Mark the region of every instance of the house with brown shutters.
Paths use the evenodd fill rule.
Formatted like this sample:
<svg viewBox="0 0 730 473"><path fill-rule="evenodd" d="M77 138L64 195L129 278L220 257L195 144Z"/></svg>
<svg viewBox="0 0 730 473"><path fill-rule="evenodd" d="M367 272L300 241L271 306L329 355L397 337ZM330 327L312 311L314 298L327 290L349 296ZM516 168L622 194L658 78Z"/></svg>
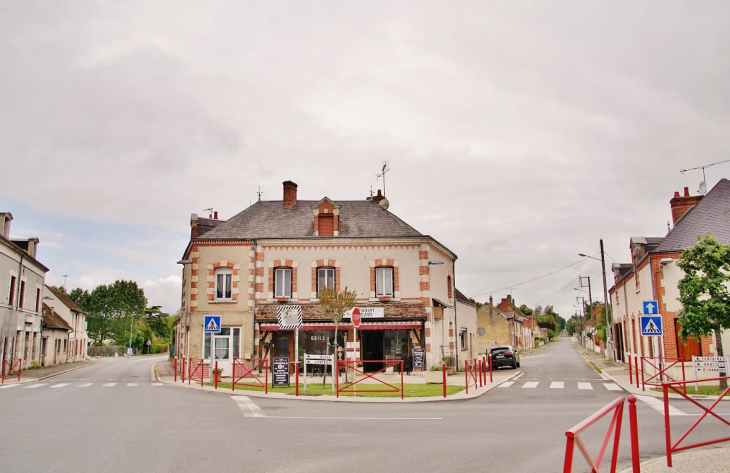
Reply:
<svg viewBox="0 0 730 473"><path fill-rule="evenodd" d="M42 337L40 353L40 366L46 367L65 363L69 361L69 349L71 345L69 338L69 334L73 331L72 327L55 311L53 307L43 303L42 330Z"/></svg>
<svg viewBox="0 0 730 473"><path fill-rule="evenodd" d="M363 361L365 369L378 370L387 361L405 359L417 346L425 349L427 366L441 362L443 356L464 357L458 337L454 283L454 266L457 256L433 237L421 233L389 211L389 201L381 193L361 200L336 200L325 196L315 200L299 200L297 183L286 181L283 185L283 200L259 201L227 220L221 220L214 211L208 218L191 217L191 238L183 254L182 310L176 337L176 353L191 358L208 359L212 350L226 377L234 358L258 358L287 357L293 362L304 354L332 353L335 323L318 315L318 293L325 287L356 292L356 305L363 316L355 341L354 327L348 315L339 327L337 346L352 348L346 355ZM206 315L221 315L222 331L212 335L203 333L203 320ZM282 321L282 314L302 319L299 329Z"/></svg>
<svg viewBox="0 0 730 473"><path fill-rule="evenodd" d="M659 356L690 361L692 356L712 356L716 353L712 337L704 337L700 340L688 339L687 344L683 343L678 335L679 329L677 318L680 310L678 283L685 275L675 263L684 249L694 246L697 242L697 236L708 232L722 244L730 244L730 181L722 179L705 195L691 195L685 186L683 195L676 191L670 203L673 226L664 237L631 237L629 246L632 262L613 265L614 285L609 291L612 311L616 358L621 361L626 361L629 353L641 356ZM641 337L642 302L656 300L663 327L663 337ZM723 333L723 344L730 342L730 335Z"/></svg>
<svg viewBox="0 0 730 473"><path fill-rule="evenodd" d="M485 330L485 334L477 338L487 352L492 346L511 345L516 348L521 349L534 348L535 336L539 336L539 329L532 316L526 316L516 305L510 294L495 305L492 296L477 312L477 325Z"/></svg>

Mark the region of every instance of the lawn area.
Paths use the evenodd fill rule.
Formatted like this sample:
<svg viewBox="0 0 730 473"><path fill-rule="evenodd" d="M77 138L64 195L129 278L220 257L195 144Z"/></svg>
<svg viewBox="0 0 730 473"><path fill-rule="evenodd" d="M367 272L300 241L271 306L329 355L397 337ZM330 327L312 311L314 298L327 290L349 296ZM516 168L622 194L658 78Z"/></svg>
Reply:
<svg viewBox="0 0 730 473"><path fill-rule="evenodd" d="M404 384L404 397L420 397L443 396L443 386L439 384ZM387 386L375 384L357 384L358 391L356 395L359 397L391 397L400 398L400 392L362 392L361 389L369 389L385 391L392 389ZM324 387L319 383L308 383L306 393L304 393L304 385L300 382L299 389L300 396L321 395L332 395L332 384L325 384ZM295 395L295 387L293 383L290 387L268 387L268 391L278 393ZM447 385L447 396L457 393L466 389L462 386L455 386ZM243 390L263 392L264 387L241 386L237 386L236 390ZM223 390L231 390L231 382L222 382L218 384L218 389ZM347 392L341 392L339 396L352 396L356 394ZM204 383L208 386L212 386L212 383Z"/></svg>
<svg viewBox="0 0 730 473"><path fill-rule="evenodd" d="M723 390L718 386L706 386L700 385L698 390L696 390L694 385L687 385L687 395L699 395L718 396L722 394ZM662 392L662 388L652 388L653 391ZM669 393L675 393L670 388ZM730 391L726 396L730 396Z"/></svg>

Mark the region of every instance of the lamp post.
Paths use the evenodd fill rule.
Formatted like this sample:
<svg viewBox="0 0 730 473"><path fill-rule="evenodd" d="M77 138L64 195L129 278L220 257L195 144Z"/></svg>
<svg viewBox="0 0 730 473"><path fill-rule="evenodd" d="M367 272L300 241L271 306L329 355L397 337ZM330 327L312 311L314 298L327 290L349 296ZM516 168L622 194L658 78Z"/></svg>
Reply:
<svg viewBox="0 0 730 473"><path fill-rule="evenodd" d="M602 273L604 296L605 317L607 326L607 346L608 357L610 360L615 358L613 351L614 344L613 341L613 326L608 307L607 290L605 270L605 256L603 241L602 239L599 240L600 246L600 252L601 256L600 260L594 257L579 253L579 256L593 259L601 262L602 268Z"/></svg>
<svg viewBox="0 0 730 473"><path fill-rule="evenodd" d="M185 345L184 359L189 359L189 351L190 347L189 340L190 333L189 328L189 316L190 318L189 308L186 303L184 313L181 313L181 317L183 317L185 322L185 329L183 332L181 324L181 335L185 337L185 339L183 342ZM184 287L186 281L185 276L185 266L193 264L193 261L189 259L182 259L177 262L177 264L183 265L182 270L182 275L183 285ZM183 287L182 291L183 295L185 292ZM211 369L211 378L212 376L212 367Z"/></svg>
<svg viewBox="0 0 730 473"><path fill-rule="evenodd" d="M581 344L584 344L583 334L584 330L584 326L586 318L585 315L585 298L581 296L576 296L576 303L579 303L580 324Z"/></svg>

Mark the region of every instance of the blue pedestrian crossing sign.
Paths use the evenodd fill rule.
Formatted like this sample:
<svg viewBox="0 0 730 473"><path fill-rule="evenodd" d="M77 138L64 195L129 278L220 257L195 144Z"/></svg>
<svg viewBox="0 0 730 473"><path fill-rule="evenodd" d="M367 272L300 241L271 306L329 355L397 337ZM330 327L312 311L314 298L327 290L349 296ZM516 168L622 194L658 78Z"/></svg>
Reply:
<svg viewBox="0 0 730 473"><path fill-rule="evenodd" d="M643 301L643 314L646 316L655 315L659 315L658 308L658 303L655 299L651 301Z"/></svg>
<svg viewBox="0 0 730 473"><path fill-rule="evenodd" d="M204 333L219 333L221 330L221 316L210 315L212 316L204 316Z"/></svg>
<svg viewBox="0 0 730 473"><path fill-rule="evenodd" d="M661 316L641 316L641 326L642 336L663 336L663 331L662 320Z"/></svg>

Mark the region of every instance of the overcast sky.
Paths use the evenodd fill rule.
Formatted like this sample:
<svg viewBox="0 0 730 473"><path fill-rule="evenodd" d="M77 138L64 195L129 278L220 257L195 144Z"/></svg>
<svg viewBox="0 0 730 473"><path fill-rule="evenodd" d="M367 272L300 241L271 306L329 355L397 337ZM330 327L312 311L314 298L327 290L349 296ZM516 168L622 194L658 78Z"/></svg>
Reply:
<svg viewBox="0 0 730 473"><path fill-rule="evenodd" d="M630 236L665 236L671 216L668 200L686 186L696 195L703 171L680 171L730 158L730 3L726 1L681 2L485 1L319 1L28 1L0 0L0 210L13 213L11 237L40 237L38 259L50 268L46 283L91 289L121 278L137 280L152 303L172 313L180 306L180 260L189 238L189 215L212 207L226 220L256 200L259 186L264 200L280 200L285 179L299 183L299 199L363 200L384 183L375 176L386 159L391 169L385 180L391 211L421 232L432 236L458 254L456 281L459 290L480 301L512 293L518 305L552 305L566 318L573 315L578 275L591 276L594 299L602 300L600 263L578 257L578 252L598 256L600 238L604 238L610 287L610 263L630 261ZM730 162L705 169L709 188L730 174ZM569 266L547 277L522 283Z"/></svg>

